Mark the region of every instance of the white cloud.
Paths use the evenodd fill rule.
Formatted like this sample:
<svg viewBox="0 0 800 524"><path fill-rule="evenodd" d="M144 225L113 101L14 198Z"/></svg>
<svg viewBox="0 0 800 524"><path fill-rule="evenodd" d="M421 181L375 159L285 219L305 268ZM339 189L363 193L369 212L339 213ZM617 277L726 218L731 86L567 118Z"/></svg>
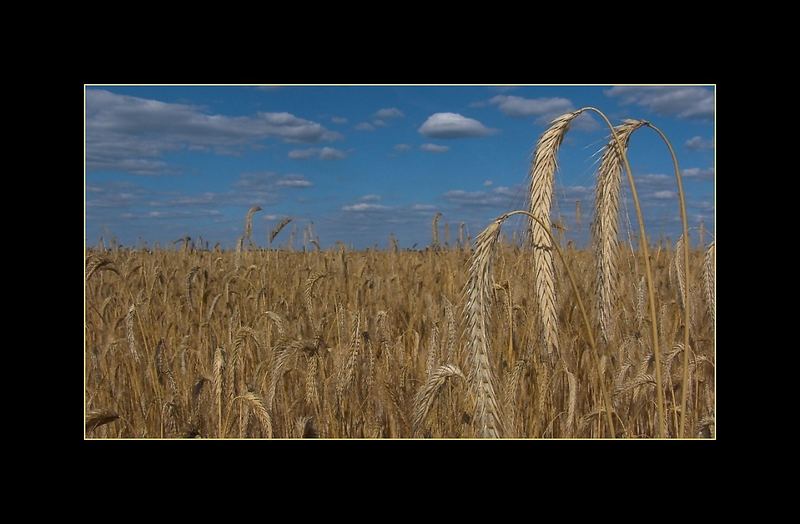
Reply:
<svg viewBox="0 0 800 524"><path fill-rule="evenodd" d="M500 110L506 115L519 118L532 116L541 117L539 123L547 123L555 117L568 112L574 110L574 106L570 100L565 98L542 98L528 99L517 96L499 95L489 100L490 104L497 105Z"/></svg>
<svg viewBox="0 0 800 524"><path fill-rule="evenodd" d="M373 131L375 130L375 126L367 122L361 122L355 126L355 129L359 131Z"/></svg>
<svg viewBox="0 0 800 524"><path fill-rule="evenodd" d="M698 151L705 150L709 150L714 148L714 144L713 140L705 139L700 136L695 136L687 140L684 145L688 149Z"/></svg>
<svg viewBox="0 0 800 524"><path fill-rule="evenodd" d="M664 200L673 199L677 197L677 193L673 191L665 190L661 191L657 191L651 194L651 198L658 200Z"/></svg>
<svg viewBox="0 0 800 524"><path fill-rule="evenodd" d="M377 111L374 115L375 118L384 120L388 119L397 118L401 118L405 116L399 109L393 107L391 108L384 108Z"/></svg>
<svg viewBox="0 0 800 524"><path fill-rule="evenodd" d="M397 144L393 146L394 151L399 152L406 152L410 150L411 148L412 147L408 144Z"/></svg>
<svg viewBox="0 0 800 524"><path fill-rule="evenodd" d="M378 204L362 203L358 203L356 204L348 205L342 207L342 210L348 212L362 212L381 211L390 209L386 206Z"/></svg>
<svg viewBox="0 0 800 524"><path fill-rule="evenodd" d="M162 174L168 170L168 166L157 158L165 153L186 148L210 151L220 154L233 154L266 138L276 138L291 142L316 142L342 138L340 134L328 130L321 124L301 118L287 112L279 113L259 112L249 116L231 116L208 113L195 106L117 94L101 89L86 89L86 145L87 167L90 171L103 170L126 172L132 174Z"/></svg>
<svg viewBox="0 0 800 524"><path fill-rule="evenodd" d="M681 171L684 178L696 179L701 180L714 180L715 172L714 168L708 168L704 169L700 168L688 168Z"/></svg>
<svg viewBox="0 0 800 524"><path fill-rule="evenodd" d="M429 117L418 130L422 135L432 138L450 139L455 138L478 137L486 136L497 131L488 128L478 121L456 113L435 113Z"/></svg>
<svg viewBox="0 0 800 524"><path fill-rule="evenodd" d="M414 211L432 211L436 209L437 209L436 206L428 204L415 204L410 208Z"/></svg>
<svg viewBox="0 0 800 524"><path fill-rule="evenodd" d="M493 185L493 181L491 180L486 180L483 182L483 186L485 187L489 187Z"/></svg>
<svg viewBox="0 0 800 524"><path fill-rule="evenodd" d="M497 95L490 99L489 103L497 106L505 115L517 118L536 117L535 122L540 125L548 125L556 118L564 114L575 110L576 108L572 101L566 98L557 97L551 98L525 98L517 96ZM584 112L573 120L571 124L572 128L584 131L592 131L600 128L600 124L588 113Z"/></svg>
<svg viewBox="0 0 800 524"><path fill-rule="evenodd" d="M325 147L321 148L313 148L293 150L288 153L289 158L294 159L303 159L318 158L324 160L337 160L346 158L347 154L343 151L329 147Z"/></svg>
<svg viewBox="0 0 800 524"><path fill-rule="evenodd" d="M348 120L348 119L343 117L337 116L332 116L330 119L332 123L341 125L343 124L347 124Z"/></svg>
<svg viewBox="0 0 800 524"><path fill-rule="evenodd" d="M284 179L276 181L276 186L281 187L289 187L302 188L309 187L313 186L313 183L307 180L303 179Z"/></svg>
<svg viewBox="0 0 800 524"><path fill-rule="evenodd" d="M372 202L379 201L381 200L381 196L376 194L369 194L361 197L359 200L363 202Z"/></svg>
<svg viewBox="0 0 800 524"><path fill-rule="evenodd" d="M233 187L241 192L239 196L249 199L249 200L261 198L274 198L276 188L307 188L313 186L312 182L308 180L302 175L293 174L279 175L273 172L256 172L254 173L243 173L236 182Z"/></svg>
<svg viewBox="0 0 800 524"><path fill-rule="evenodd" d="M436 144L427 143L420 146L420 150L433 153L444 153L451 149L447 146L438 145Z"/></svg>
<svg viewBox="0 0 800 524"><path fill-rule="evenodd" d="M714 118L714 90L706 87L651 87L617 86L603 92L608 96L620 98L623 105L636 104L660 115L709 120Z"/></svg>
<svg viewBox="0 0 800 524"><path fill-rule="evenodd" d="M346 157L346 153L340 150L333 148L327 147L323 147L320 152L320 158L323 160L327 160L342 159Z"/></svg>

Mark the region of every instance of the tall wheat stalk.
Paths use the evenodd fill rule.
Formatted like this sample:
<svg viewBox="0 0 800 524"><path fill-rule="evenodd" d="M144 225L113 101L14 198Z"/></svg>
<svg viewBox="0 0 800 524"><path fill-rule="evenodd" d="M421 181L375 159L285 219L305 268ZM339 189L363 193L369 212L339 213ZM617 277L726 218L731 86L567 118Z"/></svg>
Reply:
<svg viewBox="0 0 800 524"><path fill-rule="evenodd" d="M619 204L622 167L622 156L618 153L615 140L612 135L605 147L598 171L595 194L595 204L593 241L595 254L597 310L601 336L608 343L614 330L614 322L613 307L617 303L618 289L618 276L617 265L619 254L618 232ZM616 134L626 151L631 134L644 125L645 121L635 120L626 120L615 128Z"/></svg>
<svg viewBox="0 0 800 524"><path fill-rule="evenodd" d="M271 230L269 238L270 247L273 241L285 226L291 222L293 218L286 217L277 223L275 227Z"/></svg>
<svg viewBox="0 0 800 524"><path fill-rule="evenodd" d="M439 236L438 223L442 216L442 212L437 212L432 221L432 247L434 250L438 250L440 246Z"/></svg>
<svg viewBox="0 0 800 524"><path fill-rule="evenodd" d="M592 349L591 354L594 361L594 366L597 371L601 392L605 405L605 410L607 421L612 437L616 435L612 416L613 410L612 399L606 387L603 375L604 366L601 366L599 354L587 312L580 294L575 277L570 267L566 262L563 252L550 231L545 229L545 223L528 212L523 210L508 212L497 220L502 221L511 216L518 214L523 214L528 216L540 229L544 230L545 234L549 240L550 244L556 251L559 256L566 271L580 311L586 331L587 338Z"/></svg>
<svg viewBox="0 0 800 524"><path fill-rule="evenodd" d="M703 274L704 288L708 310L712 323L715 328L715 314L716 310L715 297L715 265L716 261L715 252L715 241L711 243L706 251L704 258L704 272Z"/></svg>
<svg viewBox="0 0 800 524"><path fill-rule="evenodd" d="M683 255L683 270L678 279L682 276L686 283L691 282L689 260L689 254L690 242L688 230L688 221L686 209L686 202L678 160L671 143L665 134L657 127L648 121L647 126L656 132L667 147L673 162L674 172L676 180L682 225L682 236L684 240L682 247ZM680 431L679 437L684 437L686 433L685 429L686 421L686 408L689 386L689 351L684 351L682 387ZM682 297L684 308L684 347L689 348L689 334L691 317L688 286L684 285L682 291ZM656 367L656 377L659 387L661 386L660 367ZM658 348L654 347L657 366L659 359ZM645 262L649 273L649 260L645 259ZM665 435L662 421L661 436ZM639 212L638 201L637 203L637 212ZM646 249L644 253L647 258ZM660 390L658 394L663 395Z"/></svg>
<svg viewBox="0 0 800 524"><path fill-rule="evenodd" d="M254 214L262 210L261 206L252 206L248 211L245 220L245 224L244 239L247 243L248 247L252 244L251 238L252 232L252 219Z"/></svg>
<svg viewBox="0 0 800 524"><path fill-rule="evenodd" d="M570 124L583 110L579 110L559 116L551 122L550 126L541 136L536 147L530 171L529 210L532 216L542 221L548 232L551 225L550 216L555 172L557 168L557 153ZM531 237L533 245L534 287L537 298L545 348L548 355L558 352L558 329L556 303L555 282L553 259L550 243L545 232L540 228L534 227L531 221Z"/></svg>
<svg viewBox="0 0 800 524"><path fill-rule="evenodd" d="M415 400L415 404L413 424L413 430L415 435L420 433L423 424L429 412L445 383L450 379L459 378L466 381L466 378L458 367L452 364L446 364L441 366L432 372L424 385L419 391Z"/></svg>
<svg viewBox="0 0 800 524"><path fill-rule="evenodd" d="M492 288L491 271L494 247L499 237L501 225L506 216L501 216L493 222L476 237L465 292L465 302L464 313L467 329L467 348L470 361L469 382L475 397L475 411L473 420L477 427L477 435L481 438L499 438L502 434L501 415L495 392L493 375L490 359L489 325Z"/></svg>

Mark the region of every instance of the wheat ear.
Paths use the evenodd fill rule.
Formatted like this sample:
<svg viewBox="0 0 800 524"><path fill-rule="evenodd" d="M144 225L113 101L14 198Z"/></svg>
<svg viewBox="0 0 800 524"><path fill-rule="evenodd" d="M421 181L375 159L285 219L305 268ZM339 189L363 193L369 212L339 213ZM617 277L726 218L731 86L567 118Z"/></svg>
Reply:
<svg viewBox="0 0 800 524"><path fill-rule="evenodd" d="M490 359L489 325L492 288L491 277L492 256L505 215L495 220L476 237L465 292L466 305L464 309L464 314L467 327L467 346L471 364L469 381L475 396L475 412L473 420L477 426L477 435L482 438L499 438L502 434L501 415L494 388L494 380Z"/></svg>
<svg viewBox="0 0 800 524"><path fill-rule="evenodd" d="M553 191L554 175L557 168L557 153L570 124L583 110L579 110L559 116L551 122L550 126L542 135L538 141L530 171L529 210L532 215L543 222L548 231L551 227L550 215ZM538 304L544 342L548 356L558 351L558 332L553 255L549 240L542 228L535 227L531 221L531 237L534 249L533 260L535 274L534 288Z"/></svg>
<svg viewBox="0 0 800 524"><path fill-rule="evenodd" d="M715 267L716 263L715 248L715 240L709 246L705 253L703 278L707 305L712 324L715 326L715 314L716 310L715 295Z"/></svg>
<svg viewBox="0 0 800 524"><path fill-rule="evenodd" d="M420 389L415 400L415 405L413 425L415 435L419 433L425 420L439 393L448 379L459 378L466 381L466 377L458 367L452 364L445 364L433 371L422 388Z"/></svg>
<svg viewBox="0 0 800 524"><path fill-rule="evenodd" d="M619 253L618 236L619 200L622 170L622 157L618 152L615 141L612 136L605 147L598 171L595 195L595 209L593 238L597 279L596 290L598 316L601 336L605 341L609 340L614 328L613 306L617 301L617 265ZM644 125L645 121L635 120L626 120L615 128L618 137L626 151L631 134Z"/></svg>
<svg viewBox="0 0 800 524"><path fill-rule="evenodd" d="M249 247L251 242L252 228L252 219L254 214L262 210L261 206L252 206L248 211L245 220L245 227L244 238L247 242Z"/></svg>

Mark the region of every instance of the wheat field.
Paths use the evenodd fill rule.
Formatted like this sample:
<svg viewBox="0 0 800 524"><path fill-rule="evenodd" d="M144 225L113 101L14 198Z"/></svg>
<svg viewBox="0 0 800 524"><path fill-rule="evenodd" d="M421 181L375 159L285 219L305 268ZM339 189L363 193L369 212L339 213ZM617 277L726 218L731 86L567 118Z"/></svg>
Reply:
<svg viewBox="0 0 800 524"><path fill-rule="evenodd" d="M464 290L471 251L455 248L436 251L354 252L343 250L299 252L257 250L241 253L238 270L235 253L187 250L147 252L92 250L88 258L86 297L86 381L87 437L323 437L327 438L476 437L475 401L468 385L472 333L466 330ZM503 426L499 436L540 438L649 437L657 436L654 371L641 283L631 253L622 253L619 297L609 342L600 344L599 371L591 357L573 292L565 286L557 307L559 354L555 359L543 350L529 249L502 242L496 249L487 296L487 361L493 373L497 415ZM692 282L688 283L692 307L688 436L709 436L714 428L714 332L705 290L704 251L691 250ZM682 326L674 249L666 245L653 255L658 301L668 436L677 436L681 388ZM565 256L587 301L596 286L591 253L566 248ZM601 386L612 394L615 434L611 435L605 420ZM557 282L567 281L562 263L555 264ZM119 417L100 426L95 419L110 416Z"/></svg>
<svg viewBox="0 0 800 524"><path fill-rule="evenodd" d="M506 213L471 240L460 231L457 244L439 241L439 213L433 216L431 245L423 250L349 250L343 245L325 250L311 237L300 251L259 247L251 240L253 208L249 210L235 252L193 244L188 237L168 249L88 248L85 255L85 437L94 438L715 438L715 246L665 238L636 245L618 239L619 189L627 160L616 147L626 147L630 134L647 123L628 120L615 129L620 142L610 139L600 165L591 246L577 250L549 221L557 148L577 111L558 118L541 137L531 166L529 210ZM290 220L284 219L271 231L269 246ZM509 236L515 227L526 234Z"/></svg>

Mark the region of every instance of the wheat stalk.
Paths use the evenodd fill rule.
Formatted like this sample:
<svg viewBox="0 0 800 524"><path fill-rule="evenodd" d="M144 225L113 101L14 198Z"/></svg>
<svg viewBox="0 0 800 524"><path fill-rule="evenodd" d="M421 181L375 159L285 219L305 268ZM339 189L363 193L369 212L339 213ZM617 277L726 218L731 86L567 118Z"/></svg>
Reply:
<svg viewBox="0 0 800 524"><path fill-rule="evenodd" d="M676 249L674 261L675 273L677 278L679 291L679 302L684 309L686 307L685 294L686 289L685 286L685 276L684 267L680 258L683 250L684 238L682 234L676 242ZM684 329L689 329L688 322Z"/></svg>
<svg viewBox="0 0 800 524"><path fill-rule="evenodd" d="M465 288L465 301L464 314L467 327L467 342L468 352L471 362L469 381L475 396L475 413L472 419L477 426L477 435L482 438L499 438L502 433L501 413L496 398L490 357L489 325L492 288L491 279L491 272L493 253L505 215L501 216L480 233L476 239Z"/></svg>
<svg viewBox="0 0 800 524"><path fill-rule="evenodd" d="M96 271L111 271L119 275L119 273L110 259L91 254L86 261L86 276L85 280L88 281Z"/></svg>
<svg viewBox="0 0 800 524"><path fill-rule="evenodd" d="M446 364L439 367L431 373L426 382L416 395L413 423L413 430L415 434L419 434L423 424L440 391L448 380L454 378L459 378L466 381L466 378L462 372L456 365L450 364Z"/></svg>
<svg viewBox="0 0 800 524"><path fill-rule="evenodd" d="M119 418L118 414L109 410L96 410L87 412L86 416L85 427L86 432L92 431L101 426L113 422Z"/></svg>
<svg viewBox="0 0 800 524"><path fill-rule="evenodd" d="M548 232L551 226L550 216L555 172L557 168L557 153L570 124L583 110L579 110L559 116L551 122L550 126L541 136L536 147L530 171L529 210L532 215L543 222ZM535 273L534 288L537 299L546 352L551 356L559 349L555 285L554 262L549 240L543 229L535 227L531 221L531 237L534 249L533 254L533 264Z"/></svg>
<svg viewBox="0 0 800 524"><path fill-rule="evenodd" d="M252 227L252 219L254 214L262 210L261 206L252 206L248 211L245 219L245 223L244 240L246 240L249 246L252 242L251 243Z"/></svg>
<svg viewBox="0 0 800 524"><path fill-rule="evenodd" d="M597 282L596 287L598 316L601 336L608 342L614 329L613 308L617 301L617 265L619 253L618 234L619 202L623 159L617 149L617 143L612 135L605 147L598 171L595 194L595 206L593 239L595 254ZM616 135L626 151L631 134L644 125L645 121L635 120L627 120L614 128Z"/></svg>
<svg viewBox="0 0 800 524"><path fill-rule="evenodd" d="M339 380L336 387L337 402L341 403L344 393L353 381L355 370L355 366L358 358L360 346L360 316L356 313L352 326L353 325L349 356L343 364L339 374Z"/></svg>
<svg viewBox="0 0 800 524"><path fill-rule="evenodd" d="M129 349L134 359L138 363L139 361L139 355L137 350L135 337L134 316L136 309L135 304L132 303L125 318L126 326L126 332Z"/></svg>
<svg viewBox="0 0 800 524"><path fill-rule="evenodd" d="M254 392L248 391L241 397L248 402L262 428L266 434L267 438L272 438L273 434L272 419L268 410L267 410L261 397Z"/></svg>
<svg viewBox="0 0 800 524"><path fill-rule="evenodd" d="M292 218L286 217L276 224L276 225L270 232L269 242L270 246L275 238L281 231L284 227L292 221Z"/></svg>
<svg viewBox="0 0 800 524"><path fill-rule="evenodd" d="M439 239L438 222L442 216L442 212L437 212L432 221L432 249L438 250L440 246Z"/></svg>
<svg viewBox="0 0 800 524"><path fill-rule="evenodd" d="M222 438L222 429L223 425L222 414L222 408L224 381L223 373L225 364L224 361L224 349L220 347L215 350L213 377L213 385L215 397L217 405L218 427L218 438Z"/></svg>
<svg viewBox="0 0 800 524"><path fill-rule="evenodd" d="M715 326L715 314L716 310L715 295L715 266L716 262L715 249L715 241L709 245L704 257L704 267L703 278L706 302L713 326Z"/></svg>
<svg viewBox="0 0 800 524"><path fill-rule="evenodd" d="M200 266L194 266L187 275L186 282L186 287L187 291L186 296L187 301L191 310L194 310L193 299L193 281L199 270L201 269Z"/></svg>

